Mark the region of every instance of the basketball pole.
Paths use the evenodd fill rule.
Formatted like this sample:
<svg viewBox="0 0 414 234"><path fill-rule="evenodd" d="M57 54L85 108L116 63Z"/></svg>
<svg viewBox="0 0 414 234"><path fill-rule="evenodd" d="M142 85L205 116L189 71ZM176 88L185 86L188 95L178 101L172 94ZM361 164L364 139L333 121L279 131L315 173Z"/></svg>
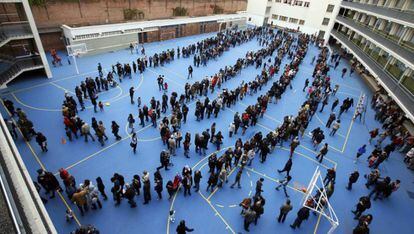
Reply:
<svg viewBox="0 0 414 234"><path fill-rule="evenodd" d="M79 74L79 71L76 58L76 55L72 55L74 62L76 70L76 73Z"/></svg>

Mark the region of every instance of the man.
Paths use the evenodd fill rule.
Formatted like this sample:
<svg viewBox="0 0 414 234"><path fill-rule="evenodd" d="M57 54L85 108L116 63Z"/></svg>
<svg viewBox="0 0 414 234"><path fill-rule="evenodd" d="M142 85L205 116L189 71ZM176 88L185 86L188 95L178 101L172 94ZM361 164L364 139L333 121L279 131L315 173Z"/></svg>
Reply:
<svg viewBox="0 0 414 234"><path fill-rule="evenodd" d="M191 65L189 65L188 70L188 75L187 79L191 78L189 77L193 78L192 72L193 74L193 69Z"/></svg>
<svg viewBox="0 0 414 234"><path fill-rule="evenodd" d="M335 111L334 110L339 103L339 99L337 98L336 98L331 107L331 111Z"/></svg>
<svg viewBox="0 0 414 234"><path fill-rule="evenodd" d="M291 201L288 199L287 199L285 204L284 204L280 207L280 211L278 219L278 222L284 223L285 220L287 215L292 209L293 208L291 204Z"/></svg>
<svg viewBox="0 0 414 234"><path fill-rule="evenodd" d="M241 169L237 172L236 177L234 183L229 187L234 188L234 185L237 183L239 190L241 187L240 182L243 169Z"/></svg>
<svg viewBox="0 0 414 234"><path fill-rule="evenodd" d="M290 157L292 157L294 152L298 145L299 147L300 143L298 136L296 136L292 141L290 145Z"/></svg>
<svg viewBox="0 0 414 234"><path fill-rule="evenodd" d="M292 160L292 158L289 158L285 164L284 168L282 170L278 170L278 173L286 172L286 174L288 177L293 163Z"/></svg>
<svg viewBox="0 0 414 234"><path fill-rule="evenodd" d="M353 171L355 172L351 173L349 178L348 185L346 188L349 190L352 190L352 185L357 182L357 181L359 177L359 172L357 171Z"/></svg>
<svg viewBox="0 0 414 234"><path fill-rule="evenodd" d="M332 112L329 117L327 122L326 125L327 128L331 128L331 124L334 123L332 122L336 120L336 116L334 112Z"/></svg>
<svg viewBox="0 0 414 234"><path fill-rule="evenodd" d="M160 153L160 161L161 165L158 167L157 166L157 170L161 169L163 166L167 172L168 169L169 171L168 167L170 159L170 155L168 151L164 150Z"/></svg>
<svg viewBox="0 0 414 234"><path fill-rule="evenodd" d="M134 104L134 87L130 87L129 92L131 104Z"/></svg>
<svg viewBox="0 0 414 234"><path fill-rule="evenodd" d="M289 226L293 229L300 228L300 226L303 221L303 220L307 220L309 217L309 209L307 207L303 207L298 211L297 216L297 217L292 225Z"/></svg>
<svg viewBox="0 0 414 234"><path fill-rule="evenodd" d="M280 189L278 188L283 187L286 198L289 198L289 194L288 196L286 188L288 184L291 180L292 178L291 176L287 176L284 180L278 182L281 184L279 185L275 188L278 192L279 190Z"/></svg>
<svg viewBox="0 0 414 234"><path fill-rule="evenodd" d="M332 129L330 133L330 136L334 136L337 131L340 127L340 120L338 120L340 119L336 120L332 127Z"/></svg>
<svg viewBox="0 0 414 234"><path fill-rule="evenodd" d="M323 181L325 184L325 186L329 184L331 182L335 182L336 176L336 172L335 168L332 168L327 170L327 173Z"/></svg>
<svg viewBox="0 0 414 234"><path fill-rule="evenodd" d="M260 178L256 183L256 190L255 197L257 197L261 195L261 192L263 192L262 188L263 184L264 178Z"/></svg>
<svg viewBox="0 0 414 234"><path fill-rule="evenodd" d="M316 157L318 160L319 158L319 163L322 163L324 157L328 152L328 143L325 143L323 147L321 149L319 153Z"/></svg>
<svg viewBox="0 0 414 234"><path fill-rule="evenodd" d="M90 132L90 126L85 122L83 122L81 129L82 136L83 134L85 138L85 142L88 142L88 136L91 136L89 137L93 140L91 141L95 141L95 140L91 133Z"/></svg>
<svg viewBox="0 0 414 234"><path fill-rule="evenodd" d="M361 196L358 203L356 206L356 210L351 212L355 214L355 215L354 219L358 219L362 214L363 212L371 207L371 202L369 197L367 196Z"/></svg>
<svg viewBox="0 0 414 234"><path fill-rule="evenodd" d="M201 171L200 170L196 170L194 174L194 184L195 192L198 192L200 187L200 181L202 177Z"/></svg>
<svg viewBox="0 0 414 234"><path fill-rule="evenodd" d="M256 217L256 213L253 209L249 208L244 212L244 230L248 232L249 232L249 225L253 222L255 221Z"/></svg>
<svg viewBox="0 0 414 234"><path fill-rule="evenodd" d="M305 92L305 90L308 86L309 84L309 80L308 78L305 80L305 84L302 91Z"/></svg>

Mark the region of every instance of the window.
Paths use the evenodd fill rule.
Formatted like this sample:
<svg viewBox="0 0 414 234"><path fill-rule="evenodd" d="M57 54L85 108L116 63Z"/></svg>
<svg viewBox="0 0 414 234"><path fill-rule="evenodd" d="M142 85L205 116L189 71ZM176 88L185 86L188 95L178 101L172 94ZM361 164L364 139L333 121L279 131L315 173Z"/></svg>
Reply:
<svg viewBox="0 0 414 234"><path fill-rule="evenodd" d="M304 7L309 7L310 3L309 2L305 2L304 5Z"/></svg>
<svg viewBox="0 0 414 234"><path fill-rule="evenodd" d="M298 6L302 6L303 5L303 1L296 1L295 0L294 5Z"/></svg>
<svg viewBox="0 0 414 234"><path fill-rule="evenodd" d="M274 14L272 14L272 19L276 19L277 20L279 16Z"/></svg>
<svg viewBox="0 0 414 234"><path fill-rule="evenodd" d="M283 16L279 16L279 20L282 21L287 21L288 17Z"/></svg>
<svg viewBox="0 0 414 234"><path fill-rule="evenodd" d="M271 7L266 7L266 9L265 14L269 14L271 10Z"/></svg>
<svg viewBox="0 0 414 234"><path fill-rule="evenodd" d="M298 21L298 19L294 18L289 18L289 22L291 23L295 23L295 25Z"/></svg>
<svg viewBox="0 0 414 234"><path fill-rule="evenodd" d="M334 5L330 4L328 4L326 12L330 12L329 13L333 12L334 8Z"/></svg>
<svg viewBox="0 0 414 234"><path fill-rule="evenodd" d="M303 20L299 20L299 25L304 25L305 23L305 21Z"/></svg>
<svg viewBox="0 0 414 234"><path fill-rule="evenodd" d="M322 24L323 25L328 25L330 20L328 19L330 18L324 18Z"/></svg>
<svg viewBox="0 0 414 234"><path fill-rule="evenodd" d="M248 20L250 22L252 19L250 16Z"/></svg>
<svg viewBox="0 0 414 234"><path fill-rule="evenodd" d="M283 3L287 4L291 4L292 2L292 0L284 0Z"/></svg>
<svg viewBox="0 0 414 234"><path fill-rule="evenodd" d="M275 0L276 3L281 3L281 0Z"/></svg>

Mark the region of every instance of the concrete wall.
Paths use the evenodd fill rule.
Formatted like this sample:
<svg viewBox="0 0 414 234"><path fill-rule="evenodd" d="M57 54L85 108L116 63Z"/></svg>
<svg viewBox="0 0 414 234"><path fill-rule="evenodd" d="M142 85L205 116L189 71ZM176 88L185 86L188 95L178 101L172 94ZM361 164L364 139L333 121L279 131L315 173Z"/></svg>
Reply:
<svg viewBox="0 0 414 234"><path fill-rule="evenodd" d="M219 30L219 24L215 22L207 22L203 23L196 23L181 25L177 25L166 27L160 27L156 30L152 31L147 31L147 43L157 41L161 41L173 39L178 37L182 37L194 35L202 33L207 33L214 32ZM92 39L82 40L73 41L73 44L85 43L88 50L88 55L106 52L110 51L114 51L129 48L130 43L136 44L138 37L138 33L133 33L129 34L125 34L107 37ZM178 33L180 34L177 34L177 27L179 28ZM200 29L203 28L203 31Z"/></svg>
<svg viewBox="0 0 414 234"><path fill-rule="evenodd" d="M249 23L258 26L262 26L264 22L265 17L265 13L268 2L268 0L249 0L248 2L246 11L249 13L249 17L250 19Z"/></svg>

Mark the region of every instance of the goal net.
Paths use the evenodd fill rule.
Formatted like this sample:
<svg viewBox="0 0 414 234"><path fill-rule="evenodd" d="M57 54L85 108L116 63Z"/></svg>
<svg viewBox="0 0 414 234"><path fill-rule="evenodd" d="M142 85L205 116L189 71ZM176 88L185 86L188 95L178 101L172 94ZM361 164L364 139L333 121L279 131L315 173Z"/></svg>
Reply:
<svg viewBox="0 0 414 234"><path fill-rule="evenodd" d="M78 44L69 45L66 47L67 49L68 56L75 56L77 57L83 54L86 54L88 51L85 43L82 43Z"/></svg>
<svg viewBox="0 0 414 234"><path fill-rule="evenodd" d="M333 233L335 229L339 226L339 222L334 210L331 205L329 201L323 179L319 167L317 167L306 190L302 204L302 206L306 207L311 210L325 217L330 223L331 227L327 234Z"/></svg>

